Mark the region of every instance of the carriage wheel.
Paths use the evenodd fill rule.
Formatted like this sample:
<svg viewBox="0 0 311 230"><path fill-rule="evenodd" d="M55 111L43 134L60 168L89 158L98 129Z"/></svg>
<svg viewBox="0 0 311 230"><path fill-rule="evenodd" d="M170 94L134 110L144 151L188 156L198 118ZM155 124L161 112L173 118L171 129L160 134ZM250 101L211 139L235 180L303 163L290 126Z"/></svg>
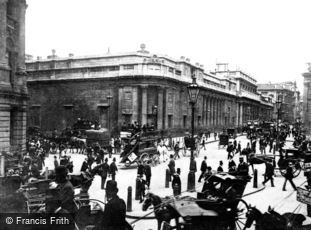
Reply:
<svg viewBox="0 0 311 230"><path fill-rule="evenodd" d="M147 153L143 153L140 157L140 161L143 162L145 162L149 160L149 155Z"/></svg>
<svg viewBox="0 0 311 230"><path fill-rule="evenodd" d="M294 178L298 177L300 173L302 168L301 167L300 162L293 162L294 166L293 167L293 174ZM285 177L286 172L286 168L282 168L281 170L280 168L280 172L283 177Z"/></svg>
<svg viewBox="0 0 311 230"><path fill-rule="evenodd" d="M240 199L237 207L235 219L235 226L236 230L244 230L246 221L246 215L248 211L249 208L247 203L242 199Z"/></svg>

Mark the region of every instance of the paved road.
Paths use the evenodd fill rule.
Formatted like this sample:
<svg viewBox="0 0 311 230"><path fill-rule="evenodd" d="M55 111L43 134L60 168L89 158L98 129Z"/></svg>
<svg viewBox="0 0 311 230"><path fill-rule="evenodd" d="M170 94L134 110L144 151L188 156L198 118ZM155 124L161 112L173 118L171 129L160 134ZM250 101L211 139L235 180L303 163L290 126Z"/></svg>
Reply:
<svg viewBox="0 0 311 230"><path fill-rule="evenodd" d="M275 210L281 213L290 212L296 209L297 212L306 215L306 206L296 201L296 192L293 191L289 184L287 184L287 191L282 191L282 186L285 179L277 173L278 175L275 179L275 187L271 188L270 183L267 184L265 189L262 192L248 196L244 198L247 202L256 207L263 212L267 210L269 205L275 208ZM226 172L228 163L226 150L222 148L218 150L218 142L214 142L206 145L206 150L202 149L198 158L196 158L197 164L197 168L199 169L204 156L207 156L207 163L215 170L218 166L219 161L223 159L224 165L224 169ZM163 197L168 195L172 195L172 188L165 188L165 172L168 161L152 168L151 191L156 194ZM132 169L120 169L116 176L118 182L119 192L119 196L126 201L127 195L127 189L129 185L133 187L133 197L135 193L136 168ZM189 167L189 157L183 157L180 159L176 160L176 168L181 168L182 191L186 191L187 183L186 184ZM105 191L100 189L100 177L96 175L89 192L91 198L98 199L104 201ZM135 223L135 230L157 229L157 225L155 220L143 220ZM74 172L78 172L86 155L72 154L72 158L74 162ZM141 215L145 214L141 209L141 204L137 201L133 200L133 212L128 213L132 215ZM258 185L260 189L262 187L263 175L265 168L264 164L262 165L257 165L259 178L258 179ZM297 186L301 184L306 180L302 172L294 181ZM253 185L253 181L250 181L245 190L245 194L254 191ZM244 135L236 139L242 143L242 148L245 147L248 140ZM46 164L49 168L53 168L52 155L46 160ZM196 190L201 191L203 184L196 182ZM238 163L239 155L235 155L234 160ZM197 180L201 172L196 172L196 180ZM190 194L186 192L182 194L196 196L195 193ZM307 223L311 223L310 218ZM109 159L109 163L113 159ZM129 222L134 221L129 219ZM118 156L114 156L118 159Z"/></svg>

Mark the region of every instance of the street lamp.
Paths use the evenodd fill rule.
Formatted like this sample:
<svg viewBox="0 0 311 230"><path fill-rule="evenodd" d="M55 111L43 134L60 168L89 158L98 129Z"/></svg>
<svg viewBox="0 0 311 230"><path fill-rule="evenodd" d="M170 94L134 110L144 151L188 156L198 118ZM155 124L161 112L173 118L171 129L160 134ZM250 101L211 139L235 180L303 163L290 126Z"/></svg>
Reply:
<svg viewBox="0 0 311 230"><path fill-rule="evenodd" d="M111 127L110 126L110 110L112 109L110 109L112 98L111 94L110 96L109 94L106 98L108 102L108 128L110 132Z"/></svg>
<svg viewBox="0 0 311 230"><path fill-rule="evenodd" d="M195 75L192 75L192 82L189 86L188 84L187 89L189 98L189 102L191 106L191 146L191 150L190 167L191 169L191 162L194 156L195 143L194 136L194 115L195 105L197 101L200 89L196 82L196 78ZM188 183L187 190L190 191L194 190L195 188L195 174L194 172L190 170L188 176Z"/></svg>
<svg viewBox="0 0 311 230"><path fill-rule="evenodd" d="M276 100L277 116L277 134L276 145L276 149L279 150L279 119L280 111L282 103L282 95L278 95L277 102Z"/></svg>

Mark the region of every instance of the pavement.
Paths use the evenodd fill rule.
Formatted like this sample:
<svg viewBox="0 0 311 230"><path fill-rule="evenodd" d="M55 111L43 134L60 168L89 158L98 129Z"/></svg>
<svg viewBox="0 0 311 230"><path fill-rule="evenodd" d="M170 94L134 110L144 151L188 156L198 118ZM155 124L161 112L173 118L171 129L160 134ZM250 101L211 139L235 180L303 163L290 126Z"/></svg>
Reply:
<svg viewBox="0 0 311 230"><path fill-rule="evenodd" d="M254 166L258 171L258 188L253 188L253 180L247 184L244 194L248 194L258 190L263 190L243 198L247 203L257 207L261 212L266 212L270 206L280 213L293 212L300 213L307 216L306 205L301 203L296 200L296 193L288 182L287 187L287 191L282 191L284 179L277 171L275 179L275 187L271 187L269 182L264 189L262 184L265 168L265 164ZM118 173L117 171L116 179L118 183L119 191L119 195L126 203L128 187L132 186L132 207L133 211L126 214L136 216L144 216L147 212L142 211L142 204L135 200L135 185L137 172L137 168L121 168L120 164ZM199 155L196 159L198 171L204 156L207 156L207 163L213 170L217 169L220 160L224 161L224 171L228 170L228 165L226 148L218 148L218 140L216 140L212 137L207 140L206 149L201 148ZM161 197L172 196L173 192L172 188L165 188L165 172L167 168L168 160L152 168L152 174L150 191ZM182 158L175 160L176 168L181 168L182 194L196 197L196 192L186 192L187 186L187 178L189 170L190 156L189 151L184 158L180 152ZM101 190L101 178L96 175L89 191L90 198L105 202L105 190ZM155 219L150 220L140 220L134 223L134 230L157 230L157 223ZM82 163L86 156L81 154L72 154L68 153L74 162L74 173L79 173ZM302 171L299 176L293 180L297 186L302 185L306 180ZM47 167L53 170L53 155L50 155L45 162ZM201 191L204 183L198 183L197 181L201 171L196 172L196 191ZM239 136L236 141L241 141L242 148L246 147L246 143L250 141L244 136ZM239 154L234 155L234 160L238 165ZM311 224L311 218L307 218L304 224ZM133 223L135 219L128 219L128 223ZM113 155L117 160L119 163L119 155ZM109 158L110 164L113 158ZM291 145L291 142L286 143ZM250 174L252 172L250 167Z"/></svg>

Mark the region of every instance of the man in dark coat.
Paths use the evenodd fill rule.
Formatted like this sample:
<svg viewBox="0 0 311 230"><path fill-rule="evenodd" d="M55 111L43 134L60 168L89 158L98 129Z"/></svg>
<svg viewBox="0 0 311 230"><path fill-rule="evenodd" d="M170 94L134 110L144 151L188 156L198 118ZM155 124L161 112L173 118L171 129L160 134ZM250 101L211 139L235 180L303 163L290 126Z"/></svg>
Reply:
<svg viewBox="0 0 311 230"><path fill-rule="evenodd" d="M107 203L98 224L95 229L102 230L119 230L132 229L127 227L130 225L126 222L126 205L123 199L119 198L117 194L118 193L117 182L112 180L108 180L110 181L107 181L106 192L108 202Z"/></svg>
<svg viewBox="0 0 311 230"><path fill-rule="evenodd" d="M271 187L274 187L274 178L273 180L274 172L274 167L270 160L269 160L264 164L266 164L265 177L265 178L262 184L265 185L265 183L267 183L270 179L271 183Z"/></svg>
<svg viewBox="0 0 311 230"><path fill-rule="evenodd" d="M229 144L227 148L228 156L227 158L229 159L231 155L232 156L234 155L232 154L234 150L234 146L231 141L230 143L229 141Z"/></svg>
<svg viewBox="0 0 311 230"><path fill-rule="evenodd" d="M175 171L175 166L174 155L171 154L170 156L170 160L168 165L171 177L174 175Z"/></svg>
<svg viewBox="0 0 311 230"><path fill-rule="evenodd" d="M144 174L145 167L144 166L140 160L138 162L137 175L142 177Z"/></svg>
<svg viewBox="0 0 311 230"><path fill-rule="evenodd" d="M152 174L150 164L150 162L145 162L144 167L144 171L146 178L146 184L148 187L149 190L150 188L150 183Z"/></svg>
<svg viewBox="0 0 311 230"><path fill-rule="evenodd" d="M116 158L113 158L113 162L110 164L109 171L113 181L115 181L115 177L116 173L118 170L118 169L115 162L116 162Z"/></svg>
<svg viewBox="0 0 311 230"><path fill-rule="evenodd" d="M54 156L54 169L56 169L59 165L59 163L57 159L57 156Z"/></svg>
<svg viewBox="0 0 311 230"><path fill-rule="evenodd" d="M293 164L290 162L289 161L287 168L286 167L285 180L283 186L283 191L286 191L286 184L288 180L292 186L294 190L298 190L297 189L293 181L294 176L293 173L293 168L292 170Z"/></svg>
<svg viewBox="0 0 311 230"><path fill-rule="evenodd" d="M107 177L109 173L109 169L108 158L105 158L105 162L100 166L101 176L101 189L104 189L105 188L105 184Z"/></svg>
<svg viewBox="0 0 311 230"><path fill-rule="evenodd" d="M244 163L244 159L245 158L241 157L240 156L239 161L240 162L237 169L237 174L242 176L246 176L250 175L247 173L249 172L248 165L245 161Z"/></svg>
<svg viewBox="0 0 311 230"><path fill-rule="evenodd" d="M205 173L206 173L207 168L207 164L206 161L207 157L205 156L204 155L204 160L202 161L200 169L201 173L201 175L199 177L198 182L200 183L202 178L203 178Z"/></svg>
<svg viewBox="0 0 311 230"><path fill-rule="evenodd" d="M85 159L82 164L81 169L81 170L79 171L84 172L88 169L88 165L87 160L89 158L85 158Z"/></svg>
<svg viewBox="0 0 311 230"><path fill-rule="evenodd" d="M71 183L67 178L67 174L68 172L65 166L60 166L56 168L55 172L56 176L55 180L58 185L59 191L59 197L60 207L64 212L68 212L72 214L73 214L77 211L76 206L74 202L74 189Z"/></svg>
<svg viewBox="0 0 311 230"><path fill-rule="evenodd" d="M145 188L146 182L141 175L138 175L137 180L137 185L139 197L140 203L142 203L144 199L145 195Z"/></svg>
<svg viewBox="0 0 311 230"><path fill-rule="evenodd" d="M223 172L224 171L223 168L223 161L221 161L220 160L219 165L217 169L218 174L219 172Z"/></svg>
<svg viewBox="0 0 311 230"><path fill-rule="evenodd" d="M178 158L176 157L180 158L179 153L180 147L179 146L179 142L178 140L174 147L174 159Z"/></svg>

